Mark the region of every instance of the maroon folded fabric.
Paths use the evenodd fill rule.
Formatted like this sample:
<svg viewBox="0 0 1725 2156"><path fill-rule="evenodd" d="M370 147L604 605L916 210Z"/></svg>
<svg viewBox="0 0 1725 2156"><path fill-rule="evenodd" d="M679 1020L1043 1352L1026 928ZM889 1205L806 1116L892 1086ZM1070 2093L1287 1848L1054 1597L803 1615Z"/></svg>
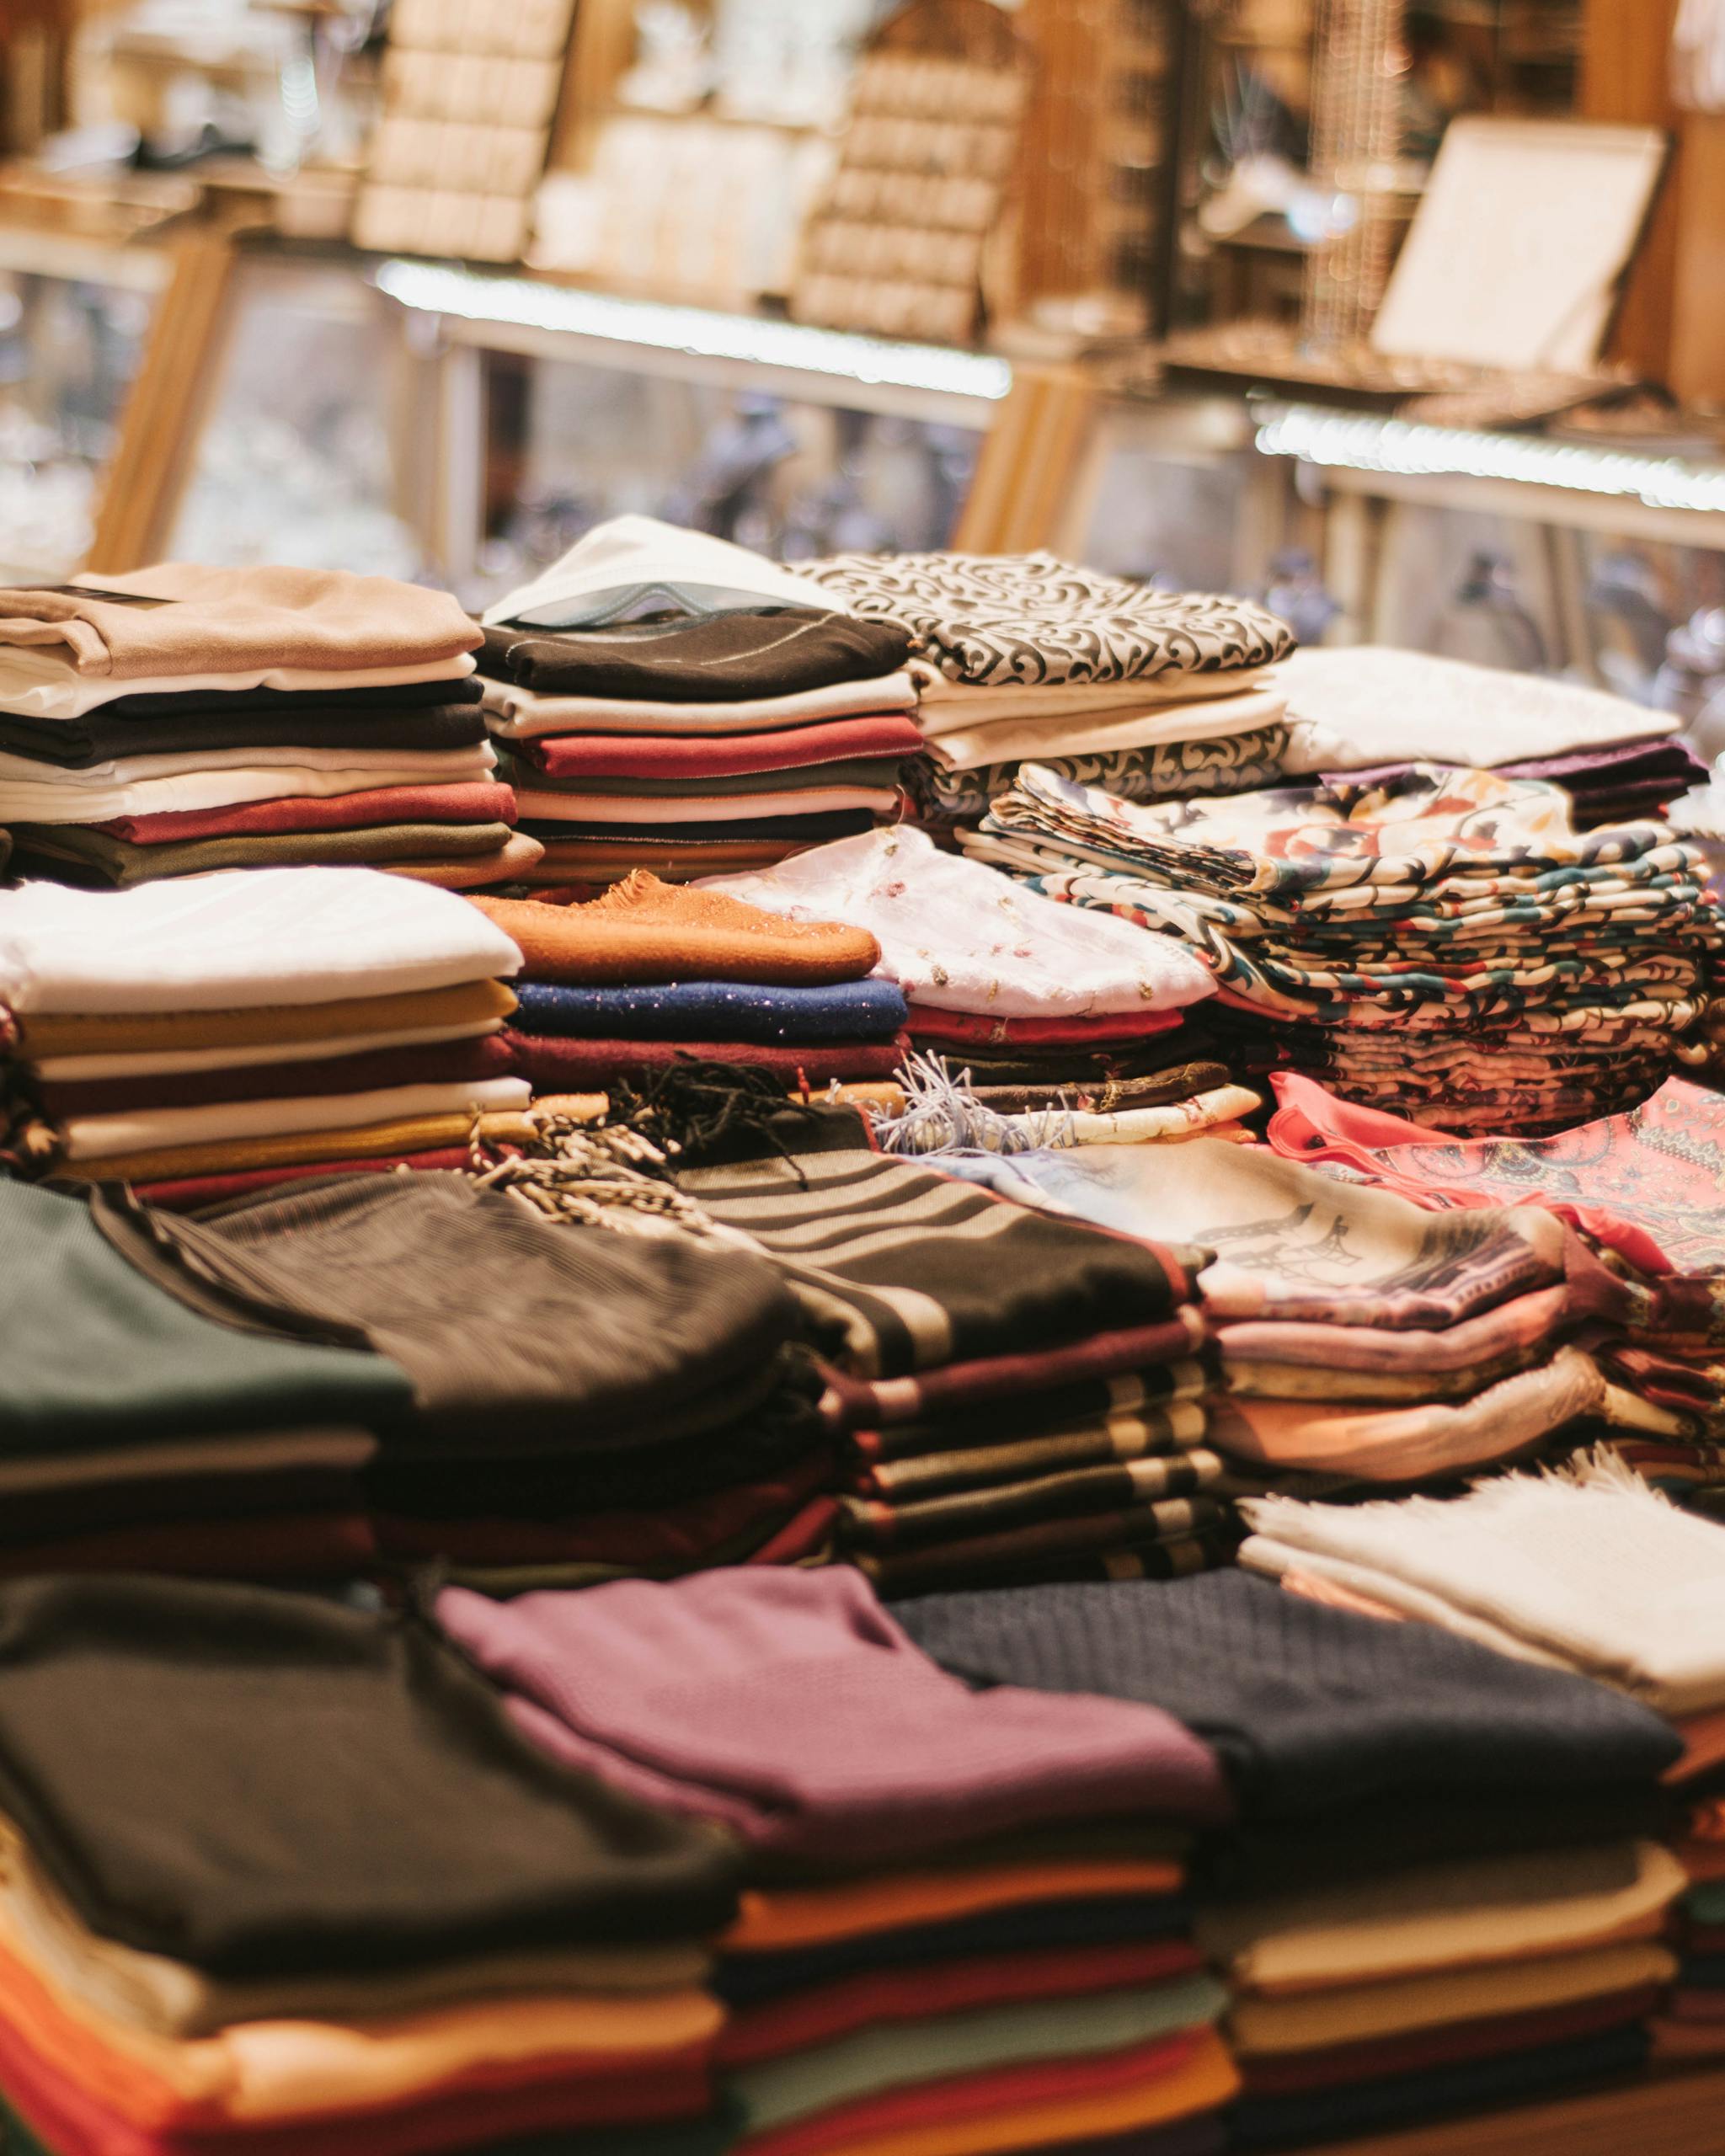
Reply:
<svg viewBox="0 0 1725 2156"><path fill-rule="evenodd" d="M661 1071L683 1061L714 1062L752 1068L782 1080L788 1091L846 1081L891 1078L902 1062L910 1045L901 1033L890 1041L793 1047L727 1043L595 1040L526 1035L507 1028L502 1037L510 1046L513 1073L529 1081L537 1093L603 1091L611 1081L631 1073Z"/></svg>
<svg viewBox="0 0 1725 2156"><path fill-rule="evenodd" d="M126 1572L241 1579L347 1577L376 1562L377 1553L370 1521L363 1513L353 1511L131 1525L99 1533L61 1537L0 1549L0 1579L51 1573Z"/></svg>
<svg viewBox="0 0 1725 2156"><path fill-rule="evenodd" d="M471 1163L466 1147L440 1149L412 1154L325 1161L186 1177L138 1185L138 1194L149 1203L174 1210L188 1210L297 1181L373 1172L387 1172L399 1167L429 1171L465 1170Z"/></svg>
<svg viewBox="0 0 1725 2156"><path fill-rule="evenodd" d="M400 785L325 798L288 798L197 810L118 818L93 826L99 832L129 842L150 846L224 835L286 834L443 822L515 825L516 812L513 788L497 782L472 782L445 784Z"/></svg>
<svg viewBox="0 0 1725 2156"><path fill-rule="evenodd" d="M401 1086L476 1081L513 1075L514 1061L501 1033L452 1042L404 1046L350 1056L76 1081L39 1081L36 1089L45 1113L57 1121L73 1117L259 1100L280 1100L371 1091Z"/></svg>
<svg viewBox="0 0 1725 2156"><path fill-rule="evenodd" d="M776 731L709 737L569 734L510 743L511 755L555 777L699 778L774 771L862 757L914 755L924 746L921 731L908 716L882 714L832 720Z"/></svg>
<svg viewBox="0 0 1725 2156"><path fill-rule="evenodd" d="M1135 1040L1176 1030L1183 1022L1183 1013L1178 1009L1115 1014L1092 1018L1004 1018L934 1009L913 1002L910 1006L909 1030L917 1040L992 1045L1012 1043L1085 1047Z"/></svg>

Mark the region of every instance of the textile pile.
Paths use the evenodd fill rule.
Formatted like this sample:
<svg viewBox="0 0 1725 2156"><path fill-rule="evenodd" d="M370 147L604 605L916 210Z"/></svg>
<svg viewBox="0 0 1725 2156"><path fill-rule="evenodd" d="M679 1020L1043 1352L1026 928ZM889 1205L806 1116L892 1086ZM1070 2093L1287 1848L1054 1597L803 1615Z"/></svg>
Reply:
<svg viewBox="0 0 1725 2156"><path fill-rule="evenodd" d="M1204 955L1218 984L1211 1020L1242 1070L1292 1068L1407 1117L1462 1133L1542 1133L1643 1100L1669 1070L1678 1043L1701 1016L1719 919L1702 897L1698 853L1656 822L1576 832L1565 793L1548 783L1428 764L1386 786L1276 788L1221 802L1141 808L1027 766L968 844L977 857L1017 872L1040 894L1106 910L1181 939Z"/></svg>
<svg viewBox="0 0 1725 2156"><path fill-rule="evenodd" d="M418 882L360 868L312 867L230 871L100 894L37 881L0 894L0 992L10 1031L6 1062L11 1160L30 1173L131 1182L175 1203L210 1202L270 1183L356 1166L461 1165L476 1124L509 1131L530 1097L498 1034L515 1001L505 983L521 963L515 947L462 898Z"/></svg>
<svg viewBox="0 0 1725 2156"><path fill-rule="evenodd" d="M879 939L881 974L896 983L908 1002L907 1032L916 1047L968 1072L973 1097L990 1112L1016 1119L1048 1109L1082 1117L1086 1136L1177 1137L1231 1124L1261 1105L1258 1095L1234 1086L1209 1054L1209 1037L1192 1007L1212 991L1205 969L1168 939L1149 937L1130 925L1054 905L981 866L940 851L927 833L903 827L820 847L765 873L716 878L702 888L800 923L842 921Z"/></svg>
<svg viewBox="0 0 1725 2156"><path fill-rule="evenodd" d="M1654 1712L1564 1670L1530 1666L1417 1622L1398 1625L1295 1596L1235 1571L1165 1585L1056 1586L913 1599L895 1610L909 1635L943 1667L969 1681L1089 1694L1161 1707L1215 1750L1227 1774L1239 1821L1208 1836L1194 1876L1199 1944L1231 1989L1226 2032L1245 2089L1229 2120L1231 2147L1282 2147L1381 2131L1584 2084L1645 2062L1650 2019L1676 1966L1659 1935L1685 1881L1680 1865L1653 1840L1664 1817L1659 1780L1682 1753L1680 1740ZM1310 1508L1345 1521L1347 1508Z"/></svg>
<svg viewBox="0 0 1725 2156"><path fill-rule="evenodd" d="M523 873L538 859L538 846L515 834L514 797L499 780L472 675L478 631L452 598L390 579L285 568L217 568L170 564L136 572L111 588L86 579L56 590L8 590L0 600L0 821L13 830L16 871L75 883L120 888L230 868L361 862L449 888L470 888Z"/></svg>
<svg viewBox="0 0 1725 2156"><path fill-rule="evenodd" d="M849 554L798 568L830 602L865 620L894 624L911 634L918 721L927 745L908 773L911 794L922 820L941 833L976 820L1012 782L1021 760L1055 760L1062 775L1133 799L1231 793L1276 782L1290 742L1274 664L1294 646L1286 627L1247 600L1202 594L1169 594L1129 579L1103 576L1046 554L986 557L943 553L885 558Z"/></svg>
<svg viewBox="0 0 1725 2156"><path fill-rule="evenodd" d="M1192 1830L1226 1818L1228 1797L1210 1748L1153 1706L1000 1686L975 1692L938 1670L904 1635L853 1570L818 1573L711 1572L671 1587L632 1583L497 1604L453 1589L438 1596L435 1614L453 1640L503 1687L510 1718L554 1759L674 1812L729 1828L747 1850L740 1913L721 1940L716 1988L729 2010L718 2047L742 2156L858 2156L906 2147L956 2152L1097 2143L1117 2135L1159 2152L1157 2128L1186 2123L1170 2150L1216 2148L1215 2113L1238 2086L1215 2025L1226 1998L1193 1951L1185 1860Z"/></svg>
<svg viewBox="0 0 1725 2156"><path fill-rule="evenodd" d="M1103 1235L1081 1224L1050 1220L872 1147L860 1113L847 1107L795 1107L724 1141L677 1173L678 1186L724 1228L745 1235L779 1265L830 1369L831 1412L849 1434L852 1470L840 1526L844 1549L883 1593L1017 1577L1170 1577L1220 1561L1231 1547L1231 1510L1210 1493L1223 1467L1206 1443L1214 1366L1192 1282L1202 1254Z"/></svg>
<svg viewBox="0 0 1725 2156"><path fill-rule="evenodd" d="M543 2135L579 2156L715 2151L713 2055L723 2010L707 1987L710 1939L734 1916L737 1863L721 1838L549 1763L516 1731L483 1679L425 1624L270 1589L131 1578L16 1582L0 1591L0 2081L8 2106L56 2156L158 2156L195 2147L211 2156L320 2150L413 2156Z"/></svg>
<svg viewBox="0 0 1725 2156"><path fill-rule="evenodd" d="M880 947L868 931L830 920L790 921L725 896L668 883L639 869L591 902L475 897L473 901L524 953L519 1006L505 1038L515 1068L541 1095L601 1091L621 1079L637 1082L690 1059L766 1073L781 1081L781 1091L842 1081L890 1080L906 1049L905 998L891 980L872 978Z"/></svg>
<svg viewBox="0 0 1725 2156"><path fill-rule="evenodd" d="M547 571L487 611L481 658L486 719L504 752L524 826L546 849L529 881L601 888L642 867L671 881L776 862L803 847L861 831L898 814L900 764L919 747L905 633L888 624L852 619L773 563L729 543L631 515L599 526Z"/></svg>

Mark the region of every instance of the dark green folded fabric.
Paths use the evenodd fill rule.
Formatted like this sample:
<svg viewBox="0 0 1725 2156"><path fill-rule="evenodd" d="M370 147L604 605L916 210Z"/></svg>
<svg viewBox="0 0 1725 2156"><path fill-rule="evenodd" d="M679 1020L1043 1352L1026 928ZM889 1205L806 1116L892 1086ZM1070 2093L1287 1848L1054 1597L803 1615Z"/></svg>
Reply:
<svg viewBox="0 0 1725 2156"><path fill-rule="evenodd" d="M54 878L126 889L166 878L238 868L319 865L361 865L478 857L499 851L513 834L504 823L390 825L301 833L245 834L164 844L138 845L84 826L19 824L13 827L21 867Z"/></svg>

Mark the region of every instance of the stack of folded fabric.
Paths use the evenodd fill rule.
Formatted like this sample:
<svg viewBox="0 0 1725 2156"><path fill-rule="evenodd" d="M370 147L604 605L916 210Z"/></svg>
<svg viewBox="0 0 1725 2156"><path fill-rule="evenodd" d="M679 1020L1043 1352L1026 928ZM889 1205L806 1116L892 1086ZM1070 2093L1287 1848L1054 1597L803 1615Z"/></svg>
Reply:
<svg viewBox="0 0 1725 2156"><path fill-rule="evenodd" d="M86 581L56 591L8 590L0 596L0 819L13 829L18 869L57 880L119 888L227 868L344 862L371 864L451 888L473 888L524 873L539 857L537 845L514 834L514 798L498 780L473 676L478 631L451 598L390 579L285 568L236 569L167 565L132 574L117 590Z"/></svg>
<svg viewBox="0 0 1725 2156"><path fill-rule="evenodd" d="M1131 926L1048 903L990 869L940 851L927 833L903 828L823 846L766 873L717 878L704 888L800 922L843 921L879 939L881 973L898 984L909 1002L908 1031L914 1044L966 1069L981 1104L1009 1113L1082 1104L1106 1112L1187 1102L1228 1082L1209 1054L1209 1035L1188 1014L1213 985L1203 965L1167 938L1146 937ZM1230 1120L1257 1105L1256 1097L1203 1119Z"/></svg>
<svg viewBox="0 0 1725 2156"><path fill-rule="evenodd" d="M0 1285L7 1351L0 1364L0 1572L151 1571L246 1577L347 1577L375 1556L360 1476L377 1449L376 1431L399 1414L409 1397L406 1378L393 1363L352 1345L272 1338L212 1320L137 1273L104 1237L83 1194L0 1179L0 1227L8 1258Z"/></svg>
<svg viewBox="0 0 1725 2156"><path fill-rule="evenodd" d="M722 2009L706 1986L711 1940L736 1911L738 1863L724 1839L546 1758L515 1731L486 1683L423 1623L261 1588L148 1580L16 1582L0 1595L0 2096L39 2142L61 2156L155 2156L171 2148L239 2156L296 2149L407 2156L545 2137L573 2156L717 2151L713 2064Z"/></svg>
<svg viewBox="0 0 1725 2156"><path fill-rule="evenodd" d="M641 867L671 880L772 863L801 849L896 817L901 764L919 748L905 632L886 623L849 618L809 584L744 548L631 515L600 526L539 577L487 611L482 665L488 722L502 744L524 825L546 848L533 882L601 887Z"/></svg>
<svg viewBox="0 0 1725 2156"><path fill-rule="evenodd" d="M401 1373L408 1401L379 1430L380 1449L362 1478L374 1534L386 1556L438 1561L496 1591L685 1570L716 1562L790 1563L823 1555L836 1519L832 1448L818 1378L796 1342L801 1315L773 1265L727 1245L708 1249L684 1235L648 1238L542 1216L510 1192L456 1173L350 1177L240 1200L187 1219L104 1187L91 1201L107 1243L147 1279L205 1314L280 1340L316 1339L368 1348Z"/></svg>
<svg viewBox="0 0 1725 2156"><path fill-rule="evenodd" d="M1246 2088L1230 2123L1233 2146L1286 2146L1400 2127L1583 2083L1638 2066L1648 2053L1648 2021L1675 1965L1658 1935L1684 1879L1670 1854L1653 1841L1664 1814L1659 1781L1683 1747L1658 1715L1568 1671L1521 1663L1422 1624L1397 1625L1282 1593L1236 1571L1180 1582L1053 1587L921 1598L895 1610L910 1636L944 1668L969 1681L1092 1694L1162 1707L1220 1753L1238 1807L1239 1825L1214 1836L1199 1876L1199 1940L1235 1991L1228 2033Z"/></svg>
<svg viewBox="0 0 1725 2156"><path fill-rule="evenodd" d="M884 1593L1024 1577L1157 1577L1194 1571L1221 1560L1231 1545L1230 1508L1209 1493L1223 1465L1204 1443L1213 1371L1193 1283L1203 1255L1111 1235L1079 1223L1050 1219L873 1148L860 1113L843 1107L792 1107L681 1155L677 1183L723 1226L741 1232L779 1264L833 1370L833 1408L852 1435L853 1467L841 1527L847 1552Z"/></svg>
<svg viewBox="0 0 1725 2156"><path fill-rule="evenodd" d="M1645 1307L1646 1294L1592 1256L1574 1231L1538 1207L1448 1213L1429 1211L1393 1193L1337 1181L1266 1151L1199 1140L1172 1149L1109 1145L936 1159L936 1165L1028 1205L1135 1236L1166 1235L1216 1254L1195 1283L1215 1342L1226 1400L1211 1403L1209 1442L1231 1461L1231 1491L1255 1476L1322 1475L1326 1495L1352 1485L1413 1483L1576 1443L1622 1407L1601 1365L1607 1344Z"/></svg>
<svg viewBox="0 0 1725 2156"><path fill-rule="evenodd" d="M504 984L521 963L515 946L460 897L360 868L309 867L233 872L99 894L36 882L0 895L0 998L9 1017L12 1156L34 1169L89 1180L127 1179L184 1202L206 1201L338 1166L462 1161L477 1118L515 1116L531 1097L497 1034L515 1000Z"/></svg>
<svg viewBox="0 0 1725 2156"><path fill-rule="evenodd" d="M926 752L911 771L911 790L924 821L940 832L978 819L1012 782L1021 760L1059 759L1061 773L1136 800L1231 792L1278 782L1289 744L1284 701L1271 667L1294 648L1287 627L1248 600L1213 595L1172 594L1069 564L1045 553L983 558L943 553L890 557L851 555L798 567L830 602L869 621L892 623L910 632Z"/></svg>
<svg viewBox="0 0 1725 2156"><path fill-rule="evenodd" d="M1426 654L1377 647L1304 649L1292 655L1279 677L1289 706L1290 741L1284 761L1288 772L1334 774L1353 784L1387 785L1403 778L1414 766L1436 762L1493 769L1500 778L1547 781L1568 794L1576 829L1659 818L1693 786L1706 782L1706 767L1678 734L1680 718L1567 681L1505 672Z"/></svg>
<svg viewBox="0 0 1725 2156"><path fill-rule="evenodd" d="M1183 1860L1192 1829L1226 1817L1226 1799L1213 1753L1168 1716L1143 1705L967 1687L942 1673L906 1640L855 1572L841 1566L823 1573L712 1572L670 1587L632 1583L497 1604L455 1589L438 1595L435 1615L457 1645L504 1688L511 1717L553 1758L676 1812L730 1828L749 1851L741 1915L723 1941L716 1986L731 2009L719 2053L740 2118L739 2156L859 2156L877 2150L1003 2151L1081 2144L1185 2152L1216 2148L1214 2115L1237 2085L1214 2024L1226 1998L1191 1950Z"/></svg>
<svg viewBox="0 0 1725 2156"><path fill-rule="evenodd" d="M729 897L666 883L639 869L590 903L476 897L472 902L519 946L524 961L518 1007L505 1039L514 1069L542 1095L598 1091L692 1060L745 1067L782 1079L782 1090L890 1078L907 1050L905 998L891 979L869 979L881 955L873 935L836 920L790 921Z"/></svg>
<svg viewBox="0 0 1725 2156"><path fill-rule="evenodd" d="M1548 1131L1644 1099L1669 1071L1678 1041L1700 1018L1720 919L1701 894L1697 853L1656 822L1576 833L1566 795L1553 786L1481 771L1422 765L1391 787L1272 789L1224 801L1144 808L1027 765L969 844L979 857L1016 871L1044 894L1107 910L1186 941L1213 969L1219 992L1210 1020L1243 1071L1290 1068L1325 1079L1341 1092L1461 1133Z"/></svg>

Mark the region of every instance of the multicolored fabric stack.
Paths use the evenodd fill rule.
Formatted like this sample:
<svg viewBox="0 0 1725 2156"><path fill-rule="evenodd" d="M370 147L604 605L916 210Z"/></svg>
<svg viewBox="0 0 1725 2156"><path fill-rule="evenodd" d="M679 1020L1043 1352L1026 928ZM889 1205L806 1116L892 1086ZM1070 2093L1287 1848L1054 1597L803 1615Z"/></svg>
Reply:
<svg viewBox="0 0 1725 2156"><path fill-rule="evenodd" d="M1078 1223L1049 1219L875 1149L854 1109L786 1109L678 1170L677 1183L724 1227L743 1232L779 1265L829 1363L835 1416L851 1433L853 1467L840 1529L850 1557L888 1595L953 1583L1023 1577L1170 1577L1217 1562L1231 1547L1231 1509L1210 1494L1223 1464L1204 1444L1214 1367L1193 1283L1200 1254L1106 1235Z"/></svg>
<svg viewBox="0 0 1725 2156"><path fill-rule="evenodd" d="M941 553L889 557L846 555L798 568L830 602L868 621L893 623L911 633L924 754L909 770L910 791L923 822L943 834L979 818L1013 782L1021 760L1054 761L1060 775L1136 799L1230 793L1277 782L1290 743L1284 702L1271 667L1294 648L1286 627L1249 600L1206 594L1170 594L1130 579L1104 576L1044 554L985 557Z"/></svg>
<svg viewBox="0 0 1725 2156"><path fill-rule="evenodd" d="M449 888L473 888L527 872L540 849L514 832L514 797L498 780L472 674L478 632L452 598L390 579L277 567L237 569L170 564L133 573L112 588L87 579L55 591L9 590L0 595L0 820L12 828L20 872L76 883L124 888L229 868L362 862Z"/></svg>
<svg viewBox="0 0 1725 2156"><path fill-rule="evenodd" d="M11 1030L7 1065L12 1160L31 1171L90 1181L126 1178L176 1203L202 1203L339 1167L462 1164L478 1119L517 1117L531 1096L498 1034L515 1001L505 983L521 964L515 945L458 896L364 868L303 867L228 872L99 894L36 882L0 894L0 993Z"/></svg>
<svg viewBox="0 0 1725 2156"><path fill-rule="evenodd" d="M532 882L601 887L643 867L669 881L773 863L798 850L896 818L901 763L919 747L905 633L884 623L852 619L777 565L729 543L631 515L597 527L549 570L488 610L482 659L487 720L500 744L524 825L547 849Z"/></svg>
<svg viewBox="0 0 1725 2156"><path fill-rule="evenodd" d="M943 1673L908 1641L854 1570L820 1573L711 1572L674 1586L622 1585L496 1604L454 1589L438 1596L436 1617L459 1646L504 1688L510 1717L553 1758L676 1812L729 1828L749 1851L740 1914L723 1940L716 1987L730 2010L719 2048L741 2156L882 2156L911 2146L930 2155L1093 2143L1185 2153L1216 2148L1215 2114L1238 2086L1215 2025L1226 1998L1193 1951L1184 1870L1192 1828L1226 1818L1228 1801L1214 1753L1167 1716L1140 1704L966 1685Z"/></svg>
<svg viewBox="0 0 1725 2156"><path fill-rule="evenodd" d="M271 1589L131 1578L13 1582L0 1595L0 2084L8 2106L56 2156L263 2156L267 2150L408 2156L547 2136L575 2156L718 2155L713 2069L722 2009L707 1987L712 1938L734 1918L738 1863L724 1839L546 1760L514 1727L486 1683L425 1623Z"/></svg>
<svg viewBox="0 0 1725 2156"><path fill-rule="evenodd" d="M590 903L477 898L472 902L521 948L525 976L506 1044L515 1069L541 1095L601 1092L621 1080L639 1086L670 1067L696 1061L763 1072L781 1081L785 1092L837 1081L889 1080L906 1050L905 998L891 980L871 978L881 953L872 934L832 920L788 921L731 898L665 883L638 870Z"/></svg>
<svg viewBox="0 0 1725 2156"><path fill-rule="evenodd" d="M1157 1705L1220 1754L1238 1810L1238 1825L1210 1836L1196 1874L1199 1940L1233 1992L1226 2031L1245 2085L1228 2123L1231 2147L1284 2147L1395 2128L1610 2078L1647 2059L1648 2021L1676 1965L1659 1937L1685 1876L1656 1835L1664 1814L1660 1779L1680 1758L1682 1742L1655 1712L1567 1670L1534 1667L1419 1623L1397 1624L1294 1596L1235 1571L1157 1587L1076 1585L925 1598L895 1609L908 1634L945 1668L975 1684L1019 1685ZM1343 1520L1362 1516L1340 1506L1312 1508Z"/></svg>
<svg viewBox="0 0 1725 2156"><path fill-rule="evenodd" d="M1643 1100L1669 1071L1678 1043L1699 1020L1721 923L1702 897L1698 853L1656 823L1576 833L1562 790L1487 771L1421 765L1392 788L1278 788L1223 802L1143 808L1028 766L966 846L979 858L1016 871L1041 894L1115 914L1182 940L1204 956L1218 985L1210 1017L1244 1072L1289 1068L1324 1079L1339 1092L1459 1133L1540 1134Z"/></svg>

